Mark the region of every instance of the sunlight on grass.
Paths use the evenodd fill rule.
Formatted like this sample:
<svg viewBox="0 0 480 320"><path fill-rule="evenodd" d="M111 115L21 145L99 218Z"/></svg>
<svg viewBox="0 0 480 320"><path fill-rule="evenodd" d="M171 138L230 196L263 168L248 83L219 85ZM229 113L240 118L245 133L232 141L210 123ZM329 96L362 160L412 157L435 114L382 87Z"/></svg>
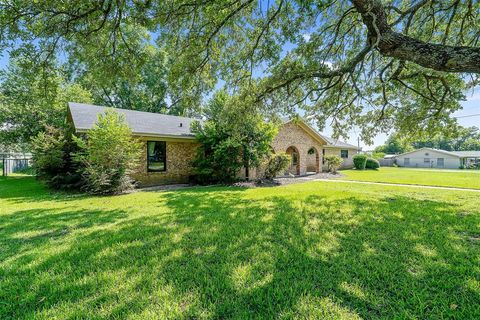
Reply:
<svg viewBox="0 0 480 320"><path fill-rule="evenodd" d="M30 177L11 177L0 182L0 318L127 318L140 319L283 318L353 319L358 318L445 318L476 319L480 317L480 267L480 201L477 193L337 183L314 182L271 188L200 187L167 192L139 192L122 196L94 197L78 194L65 194L48 191Z"/></svg>
<svg viewBox="0 0 480 320"><path fill-rule="evenodd" d="M435 186L465 188L480 189L480 170L440 170L408 168L403 168L383 167L378 170L345 170L341 172L345 176L341 179L350 180L374 182L395 183L417 185Z"/></svg>

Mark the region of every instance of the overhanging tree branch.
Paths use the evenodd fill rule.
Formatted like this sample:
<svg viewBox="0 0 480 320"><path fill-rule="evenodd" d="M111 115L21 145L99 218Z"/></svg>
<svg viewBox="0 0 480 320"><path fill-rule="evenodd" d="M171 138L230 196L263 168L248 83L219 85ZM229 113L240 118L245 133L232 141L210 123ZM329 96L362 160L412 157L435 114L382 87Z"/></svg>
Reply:
<svg viewBox="0 0 480 320"><path fill-rule="evenodd" d="M368 31L368 42L375 45L381 55L412 62L424 67L440 71L451 72L480 73L480 48L475 47L457 46L452 46L441 44L428 43L400 33L393 31L387 21L387 15L383 6L379 0L351 0L356 9L362 16L363 22L366 26Z"/></svg>

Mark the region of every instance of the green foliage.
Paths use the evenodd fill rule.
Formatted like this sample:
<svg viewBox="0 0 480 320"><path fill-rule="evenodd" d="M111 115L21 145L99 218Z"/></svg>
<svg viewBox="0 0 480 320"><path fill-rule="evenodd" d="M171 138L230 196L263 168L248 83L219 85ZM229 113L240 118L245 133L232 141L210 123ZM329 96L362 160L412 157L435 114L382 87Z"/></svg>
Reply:
<svg viewBox="0 0 480 320"><path fill-rule="evenodd" d="M426 147L445 150L448 151L475 150L480 150L480 129L477 127L465 127L457 126L453 132L449 132L437 134L432 137L430 136L418 139L414 139L410 144L416 149Z"/></svg>
<svg viewBox="0 0 480 320"><path fill-rule="evenodd" d="M277 111L294 113L298 108L315 117L321 129L332 116L335 133L345 135L353 126L360 126L363 140L371 141L376 133L393 129L403 133L415 131L434 132L448 129L456 120L448 116L460 108L458 101L463 99L469 77L448 68L458 66L463 61L437 62L448 72L438 71L419 66L418 55L430 54L433 60L442 55L434 50L421 50L409 45L408 37L398 36L391 39L401 41L405 50L401 58L387 54L371 43L372 30L367 30L359 5L381 4L393 32L407 33L418 44L425 42L438 44L435 49L447 49L451 46L473 46L478 40L478 19L475 14L477 7L470 1L456 1L450 5L441 1L414 3L407 1L302 1L228 1L220 0L184 2L179 0L165 1L110 1L96 5L83 1L5 1L0 4L0 47L33 52L35 60L44 61L60 52L67 56L73 77L92 75L95 99L121 98L122 107L165 109L163 78L173 90L168 99L174 104L165 108L178 112L198 103L222 79L228 89L254 89L260 102ZM167 69L159 57L157 66L149 66L152 43L166 52ZM150 94L159 95L149 99Z"/></svg>
<svg viewBox="0 0 480 320"><path fill-rule="evenodd" d="M407 140L403 139L400 138L400 134L396 133L395 134L391 134L387 139L384 145L375 148L375 152L377 153L394 154L399 154L411 151L414 149L409 143Z"/></svg>
<svg viewBox="0 0 480 320"><path fill-rule="evenodd" d="M341 158L337 155L328 155L324 157L324 159L328 169L328 171L335 174L343 162L343 159Z"/></svg>
<svg viewBox="0 0 480 320"><path fill-rule="evenodd" d="M353 161L355 169L359 170L363 170L366 168L367 158L368 158L366 155L362 154L358 154L353 157Z"/></svg>
<svg viewBox="0 0 480 320"><path fill-rule="evenodd" d="M270 145L276 133L276 129L274 125L264 121L262 114L256 110L254 105L249 98L229 97L226 92L218 92L208 104L206 112L209 117L204 123L197 122L193 124L192 130L201 144L194 162L196 180L204 183L216 181L228 182L236 179L240 169L244 167L248 169L259 166L262 160L271 153Z"/></svg>
<svg viewBox="0 0 480 320"><path fill-rule="evenodd" d="M368 169L376 169L380 168L380 164L378 160L371 158L369 158L366 160L366 164L365 168Z"/></svg>
<svg viewBox="0 0 480 320"><path fill-rule="evenodd" d="M78 189L82 186L81 176L78 172L78 164L72 158L72 153L77 152L78 148L76 144L72 139L72 135L73 129L69 127L61 128L47 127L44 132L39 132L37 136L32 139L31 143L31 147L33 159L33 167L38 178L46 183L50 187L56 189Z"/></svg>
<svg viewBox="0 0 480 320"><path fill-rule="evenodd" d="M372 154L372 158L379 160L379 159L383 159L385 157L385 153L381 152L375 152Z"/></svg>
<svg viewBox="0 0 480 320"><path fill-rule="evenodd" d="M134 186L130 174L138 167L141 156L142 145L132 137L132 133L123 116L113 111L109 110L104 114L99 115L97 122L91 130L89 130L85 138L74 138L81 149L75 156L76 160L82 165L81 169L85 184L85 189L89 192L95 194L115 194L124 192L130 190Z"/></svg>
<svg viewBox="0 0 480 320"><path fill-rule="evenodd" d="M268 159L265 164L265 168L264 175L265 179L270 180L277 176L280 173L286 169L287 169L291 161L289 156L285 154L272 154Z"/></svg>
<svg viewBox="0 0 480 320"><path fill-rule="evenodd" d="M28 55L11 59L8 69L1 74L0 97L0 126L5 126L7 130L0 130L0 140L7 144L17 144L28 143L32 137L36 136L48 126L62 127L65 121L67 101L86 102L91 102L91 95L78 84L67 81L63 72L55 63L49 64L41 68L33 63Z"/></svg>

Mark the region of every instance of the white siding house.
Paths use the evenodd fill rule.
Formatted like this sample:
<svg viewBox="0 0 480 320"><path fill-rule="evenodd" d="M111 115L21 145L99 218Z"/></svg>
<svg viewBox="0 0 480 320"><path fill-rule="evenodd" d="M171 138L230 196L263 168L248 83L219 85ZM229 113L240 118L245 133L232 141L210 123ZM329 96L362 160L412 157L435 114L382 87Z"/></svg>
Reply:
<svg viewBox="0 0 480 320"><path fill-rule="evenodd" d="M480 160L480 151L447 151L430 148L422 148L413 151L401 154L396 156L396 162L398 166L403 167L435 168L457 169L462 165L472 163L478 163Z"/></svg>

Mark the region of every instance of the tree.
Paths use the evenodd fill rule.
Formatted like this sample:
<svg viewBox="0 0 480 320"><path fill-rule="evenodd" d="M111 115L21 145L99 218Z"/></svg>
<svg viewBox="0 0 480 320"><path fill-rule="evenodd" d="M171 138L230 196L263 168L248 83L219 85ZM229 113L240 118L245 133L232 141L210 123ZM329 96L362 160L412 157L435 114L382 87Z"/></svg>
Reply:
<svg viewBox="0 0 480 320"><path fill-rule="evenodd" d="M210 117L203 123L198 122L193 125L192 130L201 144L194 165L196 169L197 178L202 182L218 181L227 182L235 180L242 166L246 171L246 178L249 179L249 169L260 165L263 159L271 153L270 145L276 133L276 127L271 123L265 122L263 116L249 100L240 100L238 96L230 97L225 91L219 91L212 99L207 107L206 114Z"/></svg>
<svg viewBox="0 0 480 320"><path fill-rule="evenodd" d="M338 155L328 155L324 157L325 161L326 165L327 164L328 171L334 174L336 174L338 169L341 165L343 161Z"/></svg>
<svg viewBox="0 0 480 320"><path fill-rule="evenodd" d="M432 137L427 137L419 139L413 140L410 144L416 149L424 147L428 147L450 151L469 150L480 150L480 132L479 128L475 127L466 128L459 126L450 134L440 133Z"/></svg>
<svg viewBox="0 0 480 320"><path fill-rule="evenodd" d="M79 189L82 185L82 181L81 176L78 171L80 166L73 159L72 154L78 151L78 146L72 139L74 129L69 126L59 128L47 127L45 131L39 132L37 136L32 139L31 143L31 147L33 158L33 167L38 178L44 182L50 187L56 189Z"/></svg>
<svg viewBox="0 0 480 320"><path fill-rule="evenodd" d="M413 150L414 148L405 140L400 139L400 134L398 133L394 133L389 136L386 141L384 145L375 148L375 152L379 153L392 154L399 154L407 152Z"/></svg>
<svg viewBox="0 0 480 320"><path fill-rule="evenodd" d="M102 69L98 70L95 59L83 61L78 58L71 58L68 64L71 77L92 93L95 103L112 107L143 111L187 116L198 112L201 97L198 92L193 91L181 98L179 92L184 90L176 82L171 80L172 73L169 67L171 65L168 53L157 45L148 45L143 48L144 54L144 61L138 64L136 71L133 75L128 73L118 73L113 76L108 73L104 73Z"/></svg>
<svg viewBox="0 0 480 320"><path fill-rule="evenodd" d="M458 101L464 98L462 91L469 86L478 83L480 49L477 45L480 35L477 31L480 14L479 3L475 1L387 0L324 1L282 0L266 2L252 0L170 1L80 1L62 2L47 0L42 1L5 1L0 4L0 46L11 46L20 42L34 46L41 59L46 59L62 49L78 61L94 61L99 71L114 77L119 73L134 76L145 59L145 44L151 43L151 35L158 35L158 40L173 58L169 79L174 79L185 95L202 96L198 91L211 90L220 78L229 89L253 88L258 102L278 110L292 112L300 107L316 119L321 129L330 119L337 134L344 134L353 126L361 126L363 139L369 141L377 132L386 130L434 132L455 122L448 115L460 108Z"/></svg>
<svg viewBox="0 0 480 320"><path fill-rule="evenodd" d="M61 69L54 63L46 65L44 69L38 68L27 55L11 59L8 69L0 74L0 127L4 128L0 133L0 139L6 145L19 145L29 143L31 138L35 137L49 126L59 128L63 127L66 118L68 101L85 102L91 102L91 94L78 84L67 81Z"/></svg>
<svg viewBox="0 0 480 320"><path fill-rule="evenodd" d="M75 160L80 163L85 185L85 189L89 192L95 194L112 194L121 193L131 189L134 185L131 176L132 172L138 167L141 156L141 152L142 148L140 143L132 137L132 133L125 120L125 116L119 114L114 111L108 111L104 114L99 115L97 122L87 134L85 139L79 138L74 138L81 150L75 154Z"/></svg>

